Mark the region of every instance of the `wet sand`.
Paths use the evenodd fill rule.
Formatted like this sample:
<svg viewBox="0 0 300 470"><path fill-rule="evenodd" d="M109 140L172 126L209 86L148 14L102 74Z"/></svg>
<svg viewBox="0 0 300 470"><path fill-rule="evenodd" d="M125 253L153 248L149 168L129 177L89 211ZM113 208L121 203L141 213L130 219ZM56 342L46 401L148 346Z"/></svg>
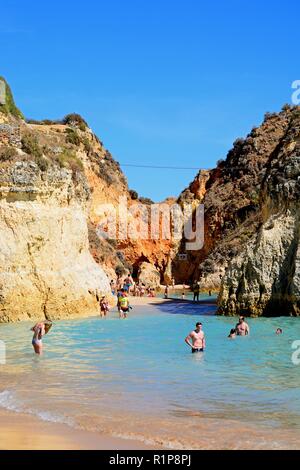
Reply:
<svg viewBox="0 0 300 470"><path fill-rule="evenodd" d="M42 421L34 417L22 414L0 410L0 450L145 450L150 448L138 441L121 439L81 430L74 429L66 425L47 422Z"/></svg>
<svg viewBox="0 0 300 470"><path fill-rule="evenodd" d="M130 296L129 299L132 306L152 305L166 303L172 304L173 303L186 303L196 305L203 305L205 304L214 305L218 304L215 298L210 299L202 300L196 303L189 299L175 299L173 298L167 299L156 297L150 298L152 297L136 297Z"/></svg>

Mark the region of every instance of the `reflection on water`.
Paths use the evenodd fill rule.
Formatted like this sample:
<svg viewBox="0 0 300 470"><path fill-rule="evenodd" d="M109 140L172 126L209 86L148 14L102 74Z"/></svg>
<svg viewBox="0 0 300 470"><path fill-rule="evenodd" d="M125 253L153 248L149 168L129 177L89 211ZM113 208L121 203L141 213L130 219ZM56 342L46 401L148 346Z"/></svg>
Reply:
<svg viewBox="0 0 300 470"><path fill-rule="evenodd" d="M229 340L227 336L236 319L212 316L214 306L177 303L135 308L127 321L119 321L115 312L106 321L98 318L57 322L45 341L45 355L37 358L31 350L30 324L0 325L0 339L7 343L7 366L1 366L0 406L37 415L42 419L65 422L71 425L114 434L175 447L227 448L300 446L300 369L291 363L292 342L300 337L300 319L250 319L251 337ZM200 315L207 338L207 349L204 354L191 355L183 339L193 328ZM283 327L284 335L276 336L275 331L278 326Z"/></svg>

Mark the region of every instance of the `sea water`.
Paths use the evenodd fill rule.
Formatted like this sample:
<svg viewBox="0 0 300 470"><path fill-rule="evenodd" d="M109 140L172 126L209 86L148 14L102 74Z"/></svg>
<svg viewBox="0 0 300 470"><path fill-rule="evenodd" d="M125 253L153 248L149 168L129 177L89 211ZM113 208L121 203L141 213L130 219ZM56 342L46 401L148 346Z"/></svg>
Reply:
<svg viewBox="0 0 300 470"><path fill-rule="evenodd" d="M292 360L294 341L300 340L300 318L249 319L251 333L249 337L228 339L229 330L236 324L237 318L215 317L215 306L208 303L197 305L187 302L162 303L135 307L127 320L119 320L116 312L112 312L107 319L94 318L56 322L44 341L45 354L41 357L34 356L31 344L31 323L0 325L0 339L6 343L6 365L1 365L0 406L13 411L32 414L44 420L63 422L71 426L128 438L139 439L147 443L177 448L300 448L300 368ZM192 355L183 339L193 330L197 321L202 321L207 343L206 352ZM274 334L277 327L283 328L283 335Z"/></svg>

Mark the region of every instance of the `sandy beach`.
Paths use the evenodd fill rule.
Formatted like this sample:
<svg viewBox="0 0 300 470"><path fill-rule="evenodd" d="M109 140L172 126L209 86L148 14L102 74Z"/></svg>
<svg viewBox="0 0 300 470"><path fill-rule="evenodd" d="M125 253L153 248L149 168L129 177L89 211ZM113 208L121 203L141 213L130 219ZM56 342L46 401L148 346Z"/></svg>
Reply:
<svg viewBox="0 0 300 470"><path fill-rule="evenodd" d="M34 417L22 414L0 410L0 450L118 450L145 450L150 448L138 441L121 439L81 430L76 430L66 425L42 421Z"/></svg>

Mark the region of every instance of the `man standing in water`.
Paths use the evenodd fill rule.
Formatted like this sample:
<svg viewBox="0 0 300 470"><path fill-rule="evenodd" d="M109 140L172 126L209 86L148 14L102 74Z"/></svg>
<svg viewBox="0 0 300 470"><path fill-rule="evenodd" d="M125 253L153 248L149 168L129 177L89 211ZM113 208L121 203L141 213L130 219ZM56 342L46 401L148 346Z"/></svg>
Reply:
<svg viewBox="0 0 300 470"><path fill-rule="evenodd" d="M245 318L243 316L239 316L239 321L236 326L236 334L239 336L246 336L250 334L250 330L249 325L245 322Z"/></svg>
<svg viewBox="0 0 300 470"><path fill-rule="evenodd" d="M205 350L206 344L204 332L202 330L202 323L198 322L196 325L196 329L193 331L186 337L185 342L191 349L193 354L194 353L202 352Z"/></svg>

